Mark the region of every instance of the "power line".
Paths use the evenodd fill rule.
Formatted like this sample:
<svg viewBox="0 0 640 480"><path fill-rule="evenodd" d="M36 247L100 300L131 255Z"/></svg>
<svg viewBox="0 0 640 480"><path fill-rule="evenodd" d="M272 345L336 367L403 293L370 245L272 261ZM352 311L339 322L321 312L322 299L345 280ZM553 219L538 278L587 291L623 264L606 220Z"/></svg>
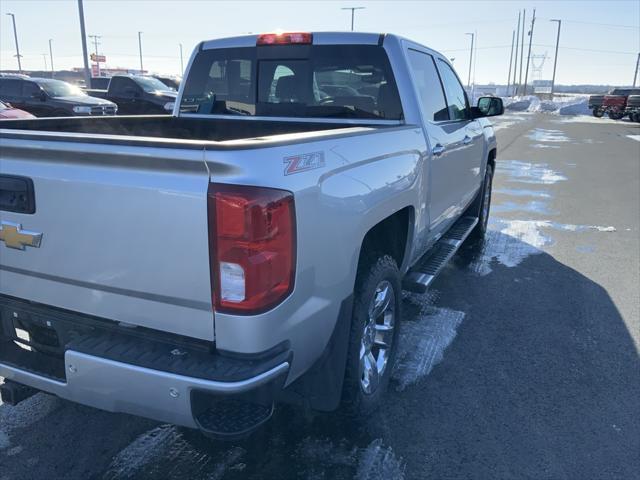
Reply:
<svg viewBox="0 0 640 480"><path fill-rule="evenodd" d="M589 25L602 26L616 28L621 28L640 29L640 25L634 25L636 26L630 25L616 24L604 23L592 22L573 20L567 20L563 19L563 22L582 24ZM553 20L548 18L544 18L547 20Z"/></svg>

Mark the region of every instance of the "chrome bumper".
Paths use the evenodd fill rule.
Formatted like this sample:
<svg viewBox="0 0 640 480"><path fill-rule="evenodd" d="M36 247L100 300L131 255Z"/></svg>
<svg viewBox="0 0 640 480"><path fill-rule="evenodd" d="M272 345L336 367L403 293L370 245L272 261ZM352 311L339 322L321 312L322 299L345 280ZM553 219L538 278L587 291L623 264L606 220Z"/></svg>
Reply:
<svg viewBox="0 0 640 480"><path fill-rule="evenodd" d="M85 405L112 412L127 413L187 427L198 428L192 413L191 400L191 392L195 390L221 396L245 393L269 383L288 372L290 363L284 362L269 370L254 377L239 381L225 382L207 380L174 374L110 360L69 350L65 354L65 366L67 381L63 382L52 379L0 363L0 375L8 379L58 396L65 399Z"/></svg>

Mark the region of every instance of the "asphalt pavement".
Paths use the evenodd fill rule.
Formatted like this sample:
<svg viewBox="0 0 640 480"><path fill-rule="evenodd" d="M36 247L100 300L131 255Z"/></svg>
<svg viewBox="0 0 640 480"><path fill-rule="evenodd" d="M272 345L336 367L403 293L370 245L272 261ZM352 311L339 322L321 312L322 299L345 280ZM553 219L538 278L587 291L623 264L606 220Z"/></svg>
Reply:
<svg viewBox="0 0 640 480"><path fill-rule="evenodd" d="M16 407L0 404L0 480L29 479L368 479L640 479L640 125L624 121L513 112L496 120L499 148L490 231L482 249L464 248L444 271L427 295L405 295L401 350L384 407L365 421L353 425L334 415L315 414L288 407L280 408L267 426L245 441L229 443L211 441L195 432L131 416L106 413L39 393Z"/></svg>

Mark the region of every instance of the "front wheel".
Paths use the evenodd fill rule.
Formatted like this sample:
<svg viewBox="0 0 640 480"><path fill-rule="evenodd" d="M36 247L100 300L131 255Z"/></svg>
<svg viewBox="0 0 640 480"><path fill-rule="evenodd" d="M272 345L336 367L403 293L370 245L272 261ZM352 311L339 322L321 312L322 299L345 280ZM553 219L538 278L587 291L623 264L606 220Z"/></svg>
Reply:
<svg viewBox="0 0 640 480"><path fill-rule="evenodd" d="M361 259L357 277L348 353L342 401L344 410L353 417L364 417L378 408L388 385L395 360L401 308L401 282L399 269L394 259L388 255L382 255Z"/></svg>
<svg viewBox="0 0 640 480"><path fill-rule="evenodd" d="M487 164L482 186L479 192L480 198L479 196L480 203L478 211L478 222L471 234L472 238L478 240L482 239L486 234L488 227L488 223L490 211L492 191L493 171L493 167L491 164Z"/></svg>
<svg viewBox="0 0 640 480"><path fill-rule="evenodd" d="M600 118L603 116L604 112L600 109L596 107L592 111L594 117Z"/></svg>

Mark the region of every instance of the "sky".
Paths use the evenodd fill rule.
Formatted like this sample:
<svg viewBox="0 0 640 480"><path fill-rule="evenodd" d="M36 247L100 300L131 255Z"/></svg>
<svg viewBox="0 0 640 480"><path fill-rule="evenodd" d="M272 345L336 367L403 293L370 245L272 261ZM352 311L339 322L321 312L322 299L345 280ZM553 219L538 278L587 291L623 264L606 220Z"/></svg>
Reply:
<svg viewBox="0 0 640 480"><path fill-rule="evenodd" d="M351 13L343 7L361 6L366 8L355 12L355 31L397 33L441 52L452 59L461 77L466 80L469 71L470 31L475 33L477 49L474 72L475 83L506 83L510 60L512 33L517 27L518 11L526 9L527 31L530 27L532 12L536 8L532 55L547 57L540 69L541 58L536 58L536 77L549 80L552 76L557 27L550 19L561 19L562 23L556 80L557 84L588 84L631 85L640 45L640 0L616 1L520 1L514 0L492 1L393 1L389 0L319 1L292 0L288 1L137 0L84 0L86 35L100 35L99 53L106 56L108 67L139 68L138 31L142 31L143 68L162 74L180 74L180 44L183 45L185 66L194 47L202 40L243 34L276 31L342 31L350 29ZM52 38L53 58L56 70L82 66L82 53L77 0L0 0L0 69L17 69L10 12L15 15L23 69L43 69L50 64L48 40ZM89 52L95 51L89 39Z"/></svg>

